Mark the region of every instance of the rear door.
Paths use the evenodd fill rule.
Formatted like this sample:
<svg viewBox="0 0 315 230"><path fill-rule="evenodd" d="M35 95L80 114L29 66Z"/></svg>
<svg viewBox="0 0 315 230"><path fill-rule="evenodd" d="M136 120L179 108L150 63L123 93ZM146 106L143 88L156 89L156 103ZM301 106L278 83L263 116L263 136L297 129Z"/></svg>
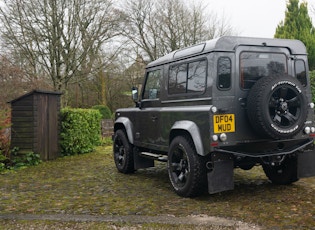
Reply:
<svg viewBox="0 0 315 230"><path fill-rule="evenodd" d="M248 94L252 86L261 78L269 76L282 76L287 74L292 75L292 69L290 69L291 64L290 54L289 50L285 48L267 47L243 46L237 47L236 56L236 74L234 83L235 91L236 128L238 136L234 137L240 141L249 141L247 140L257 139L257 136L251 127L248 118L246 107Z"/></svg>

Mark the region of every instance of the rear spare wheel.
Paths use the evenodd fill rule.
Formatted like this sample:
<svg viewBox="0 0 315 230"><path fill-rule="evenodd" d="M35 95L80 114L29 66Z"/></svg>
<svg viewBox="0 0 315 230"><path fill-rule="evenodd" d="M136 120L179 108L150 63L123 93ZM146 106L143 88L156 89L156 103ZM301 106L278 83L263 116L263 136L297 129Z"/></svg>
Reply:
<svg viewBox="0 0 315 230"><path fill-rule="evenodd" d="M307 100L304 94L304 89L300 82L295 78L288 76L277 77L271 76L262 78L256 82L249 92L247 100L247 113L251 125L258 134L261 134L265 137L270 137L274 139L281 139L290 138L297 134L303 127L307 116Z"/></svg>

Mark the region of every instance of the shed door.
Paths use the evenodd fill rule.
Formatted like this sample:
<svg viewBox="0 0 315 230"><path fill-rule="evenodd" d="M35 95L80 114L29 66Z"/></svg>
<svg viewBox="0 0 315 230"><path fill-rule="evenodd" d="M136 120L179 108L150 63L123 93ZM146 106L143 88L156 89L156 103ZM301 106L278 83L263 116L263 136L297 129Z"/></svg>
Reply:
<svg viewBox="0 0 315 230"><path fill-rule="evenodd" d="M55 95L48 95L42 94L38 96L38 151L41 155L42 160L49 160L57 158L59 154L58 141L58 132L59 128L58 121L58 97Z"/></svg>

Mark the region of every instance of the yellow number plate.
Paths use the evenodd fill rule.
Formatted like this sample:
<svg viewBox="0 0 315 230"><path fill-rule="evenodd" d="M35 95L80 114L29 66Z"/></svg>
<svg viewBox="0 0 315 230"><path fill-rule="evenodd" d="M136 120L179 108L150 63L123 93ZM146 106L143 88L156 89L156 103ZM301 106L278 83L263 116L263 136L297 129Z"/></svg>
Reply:
<svg viewBox="0 0 315 230"><path fill-rule="evenodd" d="M219 115L214 115L213 117L214 129L214 133L222 133L231 132L235 132L235 115L233 114L223 114Z"/></svg>

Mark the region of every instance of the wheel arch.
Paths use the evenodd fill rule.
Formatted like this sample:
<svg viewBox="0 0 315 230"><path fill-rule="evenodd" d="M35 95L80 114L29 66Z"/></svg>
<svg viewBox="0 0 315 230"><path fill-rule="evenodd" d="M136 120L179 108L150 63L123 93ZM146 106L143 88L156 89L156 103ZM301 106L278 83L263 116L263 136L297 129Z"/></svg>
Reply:
<svg viewBox="0 0 315 230"><path fill-rule="evenodd" d="M203 144L201 136L200 131L197 125L192 121L186 120L182 120L184 121L179 121L175 122L171 129L169 137L169 145L175 137L180 135L184 135L187 134L192 140L194 144L196 151L198 155L205 156L205 153Z"/></svg>
<svg viewBox="0 0 315 230"><path fill-rule="evenodd" d="M125 117L120 117L115 121L114 126L114 132L118 130L119 129L123 129L125 132L127 136L130 143L133 144L134 144L133 130L133 126L132 123L129 118Z"/></svg>

